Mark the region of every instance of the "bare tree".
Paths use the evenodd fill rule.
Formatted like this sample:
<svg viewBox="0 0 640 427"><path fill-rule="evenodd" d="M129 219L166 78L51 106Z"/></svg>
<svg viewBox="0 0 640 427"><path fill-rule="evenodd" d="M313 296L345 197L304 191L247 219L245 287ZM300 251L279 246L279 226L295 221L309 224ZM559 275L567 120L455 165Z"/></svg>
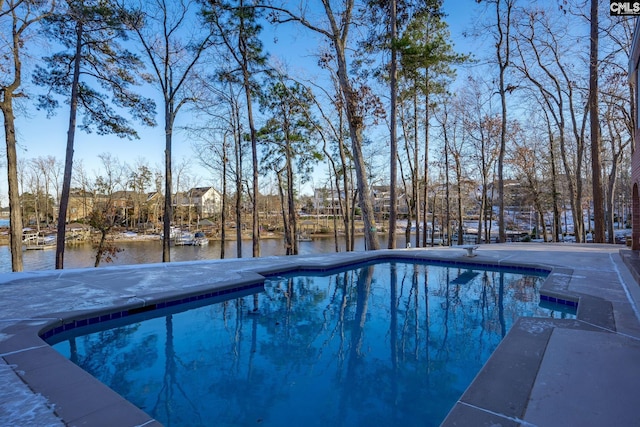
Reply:
<svg viewBox="0 0 640 427"><path fill-rule="evenodd" d="M64 263L66 217L70 193L77 115L82 117L81 128L87 132L95 130L100 134L114 134L120 137L137 138L137 133L115 108L124 108L146 125L154 126L155 103L131 91L129 86L137 84L136 73L142 65L138 58L118 42L125 38L123 23L129 17L114 4L106 2L98 5L83 1L67 1L60 11L47 17L43 22L45 33L60 42L65 50L44 59L45 67L37 66L34 78L36 84L48 87L48 93L39 97L38 108L45 109L50 117L58 107L57 95L65 97L69 104L69 116L63 181L58 221L55 267L62 270ZM99 89L95 89L94 82L98 83Z"/></svg>
<svg viewBox="0 0 640 427"><path fill-rule="evenodd" d="M522 19L518 21L517 33L514 37L516 55L512 64L524 78L523 82L529 82L530 86L522 84L525 93L542 106L552 123L550 144L555 144L555 137L558 141L560 156L567 180L576 241L582 242L584 235L584 226L582 208L583 181L582 177L585 148L585 136L586 114L580 115L581 105L580 97L587 95L576 83L581 80L581 76L571 72L574 67L573 61L566 54L574 44L568 36L565 23L558 23L545 11L534 9L524 13ZM556 150L551 150L554 156Z"/></svg>
<svg viewBox="0 0 640 427"><path fill-rule="evenodd" d="M467 197L467 186L468 179L466 159L470 157L468 152L469 138L464 126L464 101L459 98L455 98L450 102L453 113L453 119L451 124L452 136L450 139L449 149L453 158L453 168L455 173L456 181L457 217L457 244L460 245L464 243L464 210L465 204ZM444 105L442 110L446 110L448 106Z"/></svg>
<svg viewBox="0 0 640 427"><path fill-rule="evenodd" d="M107 153L98 156L102 162L103 174L96 176L94 184L94 191L96 199L91 213L89 217L89 223L93 228L99 232L98 240L94 242L93 247L96 252L95 256L94 267L98 267L102 261L111 262L123 249L116 246L111 232L119 217L119 213L114 196L114 193L120 188L124 188L124 181L125 168L117 158Z"/></svg>
<svg viewBox="0 0 640 427"><path fill-rule="evenodd" d="M191 200L191 195L189 191L196 179L192 174L191 163L188 158L182 158L173 165L172 175L176 177L175 184L172 194L174 195L172 205L175 206L174 216L172 217L172 221L177 222L182 226L186 215L188 221L190 220ZM190 227L190 222L187 223Z"/></svg>
<svg viewBox="0 0 640 427"><path fill-rule="evenodd" d="M242 164L233 164L230 151L237 152L243 149L240 138L236 138L240 131L236 124L240 122L239 111L239 94L235 92L233 84L229 81L220 81L210 78L201 80L201 84L206 91L202 99L195 106L194 111L197 116L202 119L202 125L189 128L189 133L194 141L193 148L201 165L214 174L219 174L219 180L222 191L222 201L220 221L220 235L221 241L220 258L225 259L226 226L228 206L228 197L227 190L230 178L237 183L236 191L236 197L239 201L242 195L241 179L242 175ZM237 240L238 258L242 253L242 240L240 235ZM241 232L241 227L236 228ZM236 213L240 216L240 210Z"/></svg>
<svg viewBox="0 0 640 427"><path fill-rule="evenodd" d="M0 108L4 121L4 134L6 146L7 177L9 201L10 221L10 247L12 271L23 271L22 248L22 221L18 175L17 141L15 123L15 105L17 101L26 95L22 92L23 86L23 62L29 34L34 26L51 13L55 6L55 1L45 3L25 0L3 0L0 4L0 19L3 23L3 39L6 44L2 48L2 55L0 55L0 67L3 71L0 81Z"/></svg>
<svg viewBox="0 0 640 427"><path fill-rule="evenodd" d="M82 218L88 218L91 211L90 206L91 201L89 197L93 187L93 182L89 177L84 167L82 160L74 161L74 167L72 177L73 178L72 183L77 193L78 191L82 198L82 210L78 215Z"/></svg>
<svg viewBox="0 0 640 427"><path fill-rule="evenodd" d="M311 21L305 12L309 9L303 3L297 12L283 7L270 6L272 21L278 23L295 22L323 37L330 43L333 49L333 59L336 63L339 85L345 106L346 115L349 127L356 178L359 204L361 209L364 226L365 247L369 250L375 250L381 248L378 240L371 195L363 153L364 107L362 100L358 95L360 89L367 89L356 87L349 73L349 61L347 56L350 30L354 24L354 0L346 0L338 10L334 10L335 4L327 0L322 0L325 21L320 20L316 23Z"/></svg>
<svg viewBox="0 0 640 427"><path fill-rule="evenodd" d="M553 234L552 241L557 242L562 231L561 227L560 208L560 193L558 187L558 169L556 164L557 150L556 138L554 133L552 130L552 120L549 111L545 108L543 102L539 101L547 133L549 151L551 180L550 183L550 187L552 196L553 228L552 226Z"/></svg>
<svg viewBox="0 0 640 427"><path fill-rule="evenodd" d="M498 242L506 242L505 216L504 195L504 164L507 147L507 124L508 120L507 115L507 94L514 90L515 86L507 83L507 72L511 62L511 45L512 15L515 8L516 0L485 0L488 6L493 7L495 11L495 22L489 28L489 30L494 42L496 58L496 62L498 67L498 87L497 91L501 102L501 122L500 149L498 159L498 209L499 231Z"/></svg>
<svg viewBox="0 0 640 427"><path fill-rule="evenodd" d="M313 101L313 93L301 84L297 82L288 82L285 76L280 75L269 83L268 87L264 90L260 100L261 111L269 114L264 126L259 130L258 135L265 147L264 154L264 162L267 167L275 171L279 182L281 197L286 189L286 210L282 204L283 219L285 226L286 255L298 254L298 238L299 234L295 196L295 186L296 178L302 183L309 179L314 165L321 156L316 149L314 142L314 130L318 127L310 112Z"/></svg>
<svg viewBox="0 0 640 427"><path fill-rule="evenodd" d="M141 224L143 216L143 205L146 200L147 191L152 182L153 174L145 158L138 158L133 165L128 167L127 186L133 191L134 215L130 219L130 226L132 226L134 217L135 216L137 227Z"/></svg>
<svg viewBox="0 0 640 427"><path fill-rule="evenodd" d="M599 70L603 84L599 85L601 105L604 111L601 118L603 125L601 129L602 153L602 166L607 173L604 193L605 205L605 223L609 242L614 243L614 229L616 196L620 187L624 187L624 178L628 169L629 153L633 153L633 134L636 127L636 115L634 97L635 89L628 79L628 64L631 52L631 44L635 19L628 17L611 17L609 21L605 21L602 26L606 36L601 39L603 48L600 52ZM622 223L623 213L619 212L618 224ZM612 161L607 172L608 160Z"/></svg>
<svg viewBox="0 0 640 427"><path fill-rule="evenodd" d="M165 163L164 177L165 181L162 262L170 262L170 230L172 215L172 143L176 118L182 107L196 99L195 90L189 86L204 53L211 45L213 34L212 27L196 25L199 15L199 3L195 1L185 0L167 2L166 0L155 0L151 2L140 2L133 13L135 17L127 23L136 36L142 47L143 53L153 73L155 83L162 94L164 105Z"/></svg>
<svg viewBox="0 0 640 427"><path fill-rule="evenodd" d="M53 189L54 191L56 202L59 196L57 190L59 186L59 180L61 169L61 164L52 156L42 156L32 159L33 164L43 181L44 186L43 190L45 195L50 196ZM49 226L54 217L53 209L47 204L45 204L44 220L47 227Z"/></svg>
<svg viewBox="0 0 640 427"><path fill-rule="evenodd" d="M502 121L500 139L500 148L498 162L499 224L499 242L506 242L505 206L504 205L504 161L507 149L506 145L507 131L507 104L506 97L507 91L510 91L505 82L506 71L510 61L511 49L510 45L511 15L516 0L505 0L504 3L500 0L496 0L496 26L497 32L496 51L496 55L499 68L499 93L502 107L501 116Z"/></svg>
<svg viewBox="0 0 640 427"><path fill-rule="evenodd" d="M541 138L534 126L532 133L521 132L515 140L515 145L510 152L509 161L513 168L517 177L521 183L522 192L521 196L534 207L536 214L536 218L544 218L544 214L548 209L551 202L548 192L542 190L548 186L549 178L549 156L542 155L546 149L544 137ZM541 224L543 237L546 242L547 234L544 219L536 222ZM540 233L539 227L536 227L536 234ZM530 233L534 230L529 230Z"/></svg>
<svg viewBox="0 0 640 427"><path fill-rule="evenodd" d="M605 211L601 179L601 166L600 153L601 149L598 96L598 70L599 60L598 56L599 44L599 25L598 0L590 0L590 44L589 67L589 94L588 101L591 147L590 151L591 157L592 183L594 218L594 243L605 243Z"/></svg>
<svg viewBox="0 0 640 427"><path fill-rule="evenodd" d="M228 57L236 67L229 73L238 76L244 90L252 158L252 201L253 205L252 216L252 257L260 257L260 232L258 207L259 185L259 166L257 144L257 129L254 121L253 104L253 98L256 92L255 75L260 72L266 61L266 57L262 51L262 43L258 37L261 27L258 22L260 9L254 7L251 2L247 3L243 0L235 2L227 2L211 0L211 8L205 13L208 19L228 53Z"/></svg>
<svg viewBox="0 0 640 427"><path fill-rule="evenodd" d="M446 102L444 102L443 107L436 116L436 119L440 127L440 131L442 136L443 145L441 149L445 160L441 166L444 172L444 187L445 195L444 200L445 206L443 216L444 217L443 222L444 223L443 230L446 236L445 245L450 246L452 243L451 216L451 206L449 174L451 165L450 160L452 132L452 125L451 121L456 120L451 118L450 112Z"/></svg>
<svg viewBox="0 0 640 427"><path fill-rule="evenodd" d="M478 242L491 242L491 220L493 209L490 193L494 179L494 172L499 152L501 119L495 111L491 102L492 98L487 82L480 78L469 76L467 79L468 83L465 88L461 90L460 95L464 105L463 114L466 132L474 149L471 156L477 166L479 179L477 191L479 191ZM490 213L487 218L487 209Z"/></svg>
<svg viewBox="0 0 640 427"><path fill-rule="evenodd" d="M42 221L42 215L46 215L47 207L47 197L44 188L44 181L36 160L32 159L27 164L27 169L24 176L25 180L26 192L22 192L21 196L26 222L30 225L32 220L39 234Z"/></svg>
<svg viewBox="0 0 640 427"><path fill-rule="evenodd" d="M438 95L447 90L448 85L456 74L450 65L463 63L469 60L468 56L455 53L449 40L450 36L442 11L442 2L438 0L429 0L415 13L402 31L398 40L400 60L400 82L404 83L401 95L407 102L413 102L413 153L412 184L412 206L415 211L416 223L415 246L420 247L420 216L423 223L427 224L427 202L429 166L429 138L432 110L438 106L433 105L434 95ZM426 245L427 231L426 226L423 230L423 244ZM422 127L423 141L422 148L419 141L420 127ZM422 150L422 173L418 162ZM410 143L407 132L406 143Z"/></svg>
<svg viewBox="0 0 640 427"><path fill-rule="evenodd" d="M601 90L600 97L602 102L601 119L603 126L601 130L602 150L601 166L605 174L604 197L604 221L609 244L614 242L614 228L615 216L614 209L616 192L620 170L624 163L625 158L629 152L628 148L632 145L632 135L633 123L631 109L632 100L626 97L628 87L627 74L620 69L620 64L616 64L612 57L607 59L605 71L602 73L604 84L599 86Z"/></svg>
<svg viewBox="0 0 640 427"><path fill-rule="evenodd" d="M321 120L313 123L322 123L316 130L323 143L323 151L333 175L335 187L335 194L329 193L332 212L334 208L335 200L337 199L339 213L343 221L346 251L354 251L354 216L352 212L354 205L350 199L357 197L352 193L353 187L353 182L351 174L352 168L352 157L345 143L348 132L346 128L344 103L340 94L337 74L328 61L321 61L322 66L329 71L334 92L330 92L326 89L316 86L324 95L329 108L321 103L318 96L313 97Z"/></svg>
<svg viewBox="0 0 640 427"><path fill-rule="evenodd" d="M396 246L397 203L397 170L398 166L397 161L398 152L397 133L397 110L398 88L398 58L397 39L398 35L397 20L397 4L396 0L390 0L388 5L389 9L389 20L391 44L390 77L390 130L390 200L389 223L388 248L393 250Z"/></svg>

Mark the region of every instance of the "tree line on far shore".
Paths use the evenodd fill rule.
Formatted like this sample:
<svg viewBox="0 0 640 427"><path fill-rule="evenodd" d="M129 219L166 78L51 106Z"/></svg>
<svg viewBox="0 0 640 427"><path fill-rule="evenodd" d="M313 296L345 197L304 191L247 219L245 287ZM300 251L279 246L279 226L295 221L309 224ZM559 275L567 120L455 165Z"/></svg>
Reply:
<svg viewBox="0 0 640 427"><path fill-rule="evenodd" d="M415 247L429 245L426 223L438 221L448 230L455 223L460 240L465 210L475 210L479 237L490 232L490 222L498 222L500 243L507 239L509 197L516 197L541 224L550 223L552 236L563 234L562 213L570 212L577 243L591 230L597 243L613 238L614 221L629 210L632 133L636 127L635 90L627 78L633 20L598 11L598 1L541 4L514 0L484 0L472 8L480 17L464 36L481 49L468 53L455 52L441 0L376 2L349 0L336 4L325 0L294 5L273 0L122 0L68 0L60 1L6 0L0 3L0 29L3 33L0 109L4 122L11 231L12 271L22 271L22 230L25 195L37 198L55 195L58 206L56 268L64 268L64 240L70 194L86 176L74 154L76 130L136 140L140 126L163 126L165 138L164 163L155 169L143 162L124 168L113 155L100 154L103 170L90 184L101 192L114 185L114 174L126 171L123 186L141 192L151 187L163 194L163 233L168 237L173 216L172 195L190 179L173 160L172 150L177 130L185 133L208 176L201 179L221 189L227 219L241 224L243 211L251 214L252 256L260 256L260 196L272 191L277 195L289 255L297 253L299 189L320 168L326 171L322 188L328 188L351 251L355 214L363 221L366 249L379 249L378 228L389 229L388 248L394 248L398 216L408 217L408 229L415 229ZM20 129L16 129L16 118L29 113L23 100L52 116L63 107L69 114L64 165L52 158L18 159ZM289 31L318 44L314 51L315 68L302 73L270 57L264 42L278 31ZM373 193L376 186L388 187L390 203L384 216L377 215ZM163 239L162 262L170 262L169 239ZM517 185L517 195L509 191L510 184ZM23 187L35 184L36 192Z"/></svg>

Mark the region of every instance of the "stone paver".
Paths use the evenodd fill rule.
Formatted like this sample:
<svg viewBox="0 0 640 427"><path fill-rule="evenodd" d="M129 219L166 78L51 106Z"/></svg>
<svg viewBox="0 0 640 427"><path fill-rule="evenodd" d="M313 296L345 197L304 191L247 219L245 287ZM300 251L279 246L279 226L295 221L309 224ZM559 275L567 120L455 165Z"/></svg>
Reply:
<svg viewBox="0 0 640 427"><path fill-rule="evenodd" d="M532 391L524 418L528 422L541 426L557 425L604 426L640 426L640 411L631 410L637 403L637 394L640 383L640 364L637 357L640 353L640 341L618 334L555 328L550 339Z"/></svg>

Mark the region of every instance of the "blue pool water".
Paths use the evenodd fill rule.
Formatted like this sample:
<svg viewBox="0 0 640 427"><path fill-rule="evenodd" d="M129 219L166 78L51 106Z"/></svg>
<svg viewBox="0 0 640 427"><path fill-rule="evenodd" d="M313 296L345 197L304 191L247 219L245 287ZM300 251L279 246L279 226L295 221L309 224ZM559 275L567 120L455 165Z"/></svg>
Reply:
<svg viewBox="0 0 640 427"><path fill-rule="evenodd" d="M438 426L519 316L573 317L555 307L541 308L538 303L538 288L544 279L540 273L524 274L520 271L490 271L473 268L391 262L326 273L308 273L269 278L262 292L197 308L179 307L175 310L146 313L132 323L113 326L106 322L79 336L57 335L50 340L58 351L167 426Z"/></svg>

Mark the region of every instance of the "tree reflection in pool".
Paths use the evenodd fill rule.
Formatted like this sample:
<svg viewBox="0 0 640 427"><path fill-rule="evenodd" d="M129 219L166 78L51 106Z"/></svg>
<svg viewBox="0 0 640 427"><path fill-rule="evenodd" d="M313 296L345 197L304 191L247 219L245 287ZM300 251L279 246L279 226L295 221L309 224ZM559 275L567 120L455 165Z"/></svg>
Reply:
<svg viewBox="0 0 640 427"><path fill-rule="evenodd" d="M363 265L324 273L304 273L267 279L263 292L188 310L184 306L132 324L105 329L108 324L100 324L100 330L54 344L55 349L167 426L252 426L257 424L275 426L438 426L519 316L575 317L569 313L538 306L538 288L544 279L544 273L509 270L487 271L470 266L450 266L395 262Z"/></svg>

